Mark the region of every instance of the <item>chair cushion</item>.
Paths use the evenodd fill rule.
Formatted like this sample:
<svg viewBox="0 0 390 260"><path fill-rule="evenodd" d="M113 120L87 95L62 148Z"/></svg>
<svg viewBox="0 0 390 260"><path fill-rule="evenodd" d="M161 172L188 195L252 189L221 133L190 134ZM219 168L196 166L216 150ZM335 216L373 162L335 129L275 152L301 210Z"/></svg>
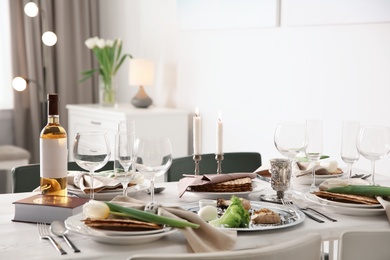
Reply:
<svg viewBox="0 0 390 260"><path fill-rule="evenodd" d="M16 146L10 145L1 145L0 148L0 161L5 161L18 160L25 159L29 160L30 158L30 153L26 150L22 148Z"/></svg>

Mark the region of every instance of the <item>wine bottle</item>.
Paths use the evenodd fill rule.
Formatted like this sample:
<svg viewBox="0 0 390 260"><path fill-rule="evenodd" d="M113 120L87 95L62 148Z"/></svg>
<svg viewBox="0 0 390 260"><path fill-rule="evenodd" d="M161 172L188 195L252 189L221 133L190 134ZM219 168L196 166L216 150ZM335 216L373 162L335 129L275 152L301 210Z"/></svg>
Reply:
<svg viewBox="0 0 390 260"><path fill-rule="evenodd" d="M40 137L40 189L42 194L51 195L67 196L67 135L65 129L60 125L59 118L59 101L58 94L47 94L47 101L48 121L46 126L42 129Z"/></svg>

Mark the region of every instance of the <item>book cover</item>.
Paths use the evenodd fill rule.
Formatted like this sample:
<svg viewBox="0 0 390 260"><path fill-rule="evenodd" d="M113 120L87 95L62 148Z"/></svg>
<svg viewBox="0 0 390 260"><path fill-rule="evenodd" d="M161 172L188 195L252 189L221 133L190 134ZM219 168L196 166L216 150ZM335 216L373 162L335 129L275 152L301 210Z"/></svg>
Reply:
<svg viewBox="0 0 390 260"><path fill-rule="evenodd" d="M76 214L81 213L84 204L90 200L85 198L57 196L37 194L14 202L13 203L15 206L15 213L13 221L21 222L38 223L45 223L50 224L51 222L56 220L61 221L65 221L69 217Z"/></svg>

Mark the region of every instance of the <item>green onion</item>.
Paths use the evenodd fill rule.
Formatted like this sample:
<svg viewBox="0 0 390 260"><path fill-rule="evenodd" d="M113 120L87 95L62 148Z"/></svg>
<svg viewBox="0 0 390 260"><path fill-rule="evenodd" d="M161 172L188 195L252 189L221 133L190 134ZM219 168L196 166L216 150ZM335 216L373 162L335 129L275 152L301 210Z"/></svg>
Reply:
<svg viewBox="0 0 390 260"><path fill-rule="evenodd" d="M199 226L200 225L190 222L162 216L136 209L123 207L113 203L105 202L109 207L111 212L112 213L116 215L124 216L133 218L138 220L150 222L154 223L159 224L167 225L172 227L183 228L185 227L198 228Z"/></svg>
<svg viewBox="0 0 390 260"><path fill-rule="evenodd" d="M369 185L348 185L350 186L336 187L330 188L326 191L334 193L351 194L355 195L372 196L390 196L390 187L379 186Z"/></svg>

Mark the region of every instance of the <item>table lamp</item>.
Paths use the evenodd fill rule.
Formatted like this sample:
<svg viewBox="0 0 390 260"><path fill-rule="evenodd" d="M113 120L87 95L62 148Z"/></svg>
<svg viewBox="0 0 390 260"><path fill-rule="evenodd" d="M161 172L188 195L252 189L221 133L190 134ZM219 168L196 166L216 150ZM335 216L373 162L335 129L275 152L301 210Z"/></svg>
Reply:
<svg viewBox="0 0 390 260"><path fill-rule="evenodd" d="M144 89L144 86L153 85L154 81L154 65L152 61L144 59L130 59L129 80L129 85L139 86L139 90L137 94L132 98L131 102L135 107L140 108L145 108L149 107L152 103L152 99L148 96Z"/></svg>

